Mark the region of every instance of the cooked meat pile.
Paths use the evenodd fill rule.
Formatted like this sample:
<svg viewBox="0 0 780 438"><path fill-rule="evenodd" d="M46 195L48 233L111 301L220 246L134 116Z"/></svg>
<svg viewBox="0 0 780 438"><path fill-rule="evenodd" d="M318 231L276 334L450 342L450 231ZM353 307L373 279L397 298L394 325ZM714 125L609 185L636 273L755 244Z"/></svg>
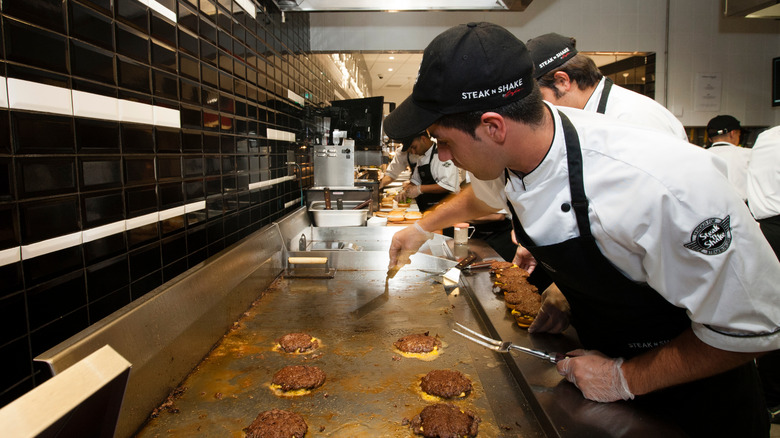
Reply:
<svg viewBox="0 0 780 438"><path fill-rule="evenodd" d="M445 403L440 403L425 407L420 413L412 419L411 423L412 431L416 434L428 437L451 438L461 438L465 436L472 437L476 436L478 432L478 426L481 421L473 412L469 411L462 412L456 405Z"/></svg>
<svg viewBox="0 0 780 438"><path fill-rule="evenodd" d="M276 409L261 412L251 424L245 430L247 438L302 438L306 434L308 427L302 416L293 412Z"/></svg>
<svg viewBox="0 0 780 438"><path fill-rule="evenodd" d="M326 379L325 373L319 368L315 366L296 365L287 366L276 372L273 377L272 383L280 386L283 391L288 391L302 389L313 389L322 385Z"/></svg>
<svg viewBox="0 0 780 438"><path fill-rule="evenodd" d="M468 395L472 389L472 385L470 380L460 372L456 370L432 370L421 379L421 388L425 393L445 398L459 397L462 394Z"/></svg>
<svg viewBox="0 0 780 438"><path fill-rule="evenodd" d="M398 350L409 353L425 353L433 351L435 347L441 348L442 344L438 338L430 337L427 332L423 334L414 334L405 336L399 339L393 344Z"/></svg>
<svg viewBox="0 0 780 438"><path fill-rule="evenodd" d="M301 332L299 333L293 333L287 334L276 340L282 350L288 353L301 353L318 348L319 342L310 335L306 333Z"/></svg>

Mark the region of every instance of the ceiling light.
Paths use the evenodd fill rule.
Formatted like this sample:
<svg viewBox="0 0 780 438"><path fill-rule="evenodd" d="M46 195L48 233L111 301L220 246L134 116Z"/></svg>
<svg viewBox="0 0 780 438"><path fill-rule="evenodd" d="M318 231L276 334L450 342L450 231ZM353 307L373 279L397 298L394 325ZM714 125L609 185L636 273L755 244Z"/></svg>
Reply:
<svg viewBox="0 0 780 438"><path fill-rule="evenodd" d="M520 11L524 10L532 0L386 0L381 2L373 0L273 0L280 9L290 11L403 11L426 10L507 10Z"/></svg>
<svg viewBox="0 0 780 438"><path fill-rule="evenodd" d="M393 68L388 68L388 71L393 71Z"/></svg>

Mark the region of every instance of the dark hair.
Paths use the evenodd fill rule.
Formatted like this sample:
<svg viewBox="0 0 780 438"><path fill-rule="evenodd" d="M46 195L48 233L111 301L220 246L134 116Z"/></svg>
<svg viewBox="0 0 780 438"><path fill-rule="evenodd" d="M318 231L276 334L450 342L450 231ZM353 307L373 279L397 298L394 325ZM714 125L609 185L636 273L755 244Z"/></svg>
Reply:
<svg viewBox="0 0 780 438"><path fill-rule="evenodd" d="M582 90L597 85L603 76L593 60L585 55L578 53L571 59L556 69L555 69L536 79L540 86L552 89L555 94L556 98L562 97L554 85L555 81L554 74L559 71L562 71L568 75L571 81L576 81L579 89Z"/></svg>
<svg viewBox="0 0 780 438"><path fill-rule="evenodd" d="M476 139L476 127L480 124L482 115L487 112L494 112L511 120L531 125L538 125L542 123L546 106L543 102L541 94L538 86L534 81L532 92L527 96L514 102L496 108L459 113L446 115L437 120L436 124L449 128L454 128L469 134Z"/></svg>

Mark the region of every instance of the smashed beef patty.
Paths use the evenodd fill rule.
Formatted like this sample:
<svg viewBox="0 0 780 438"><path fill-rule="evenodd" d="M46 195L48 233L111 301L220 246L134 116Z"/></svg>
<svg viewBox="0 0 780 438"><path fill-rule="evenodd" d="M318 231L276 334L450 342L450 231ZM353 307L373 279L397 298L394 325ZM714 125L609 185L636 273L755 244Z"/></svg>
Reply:
<svg viewBox="0 0 780 438"><path fill-rule="evenodd" d="M472 383L467 377L457 370L432 370L421 379L421 389L428 394L444 398L451 398L469 394L472 389Z"/></svg>
<svg viewBox="0 0 780 438"><path fill-rule="evenodd" d="M482 420L471 411L461 411L456 405L445 403L440 403L425 407L411 422L412 431L416 434L427 437L450 438L461 438L465 436L472 437L476 436L478 432L478 425Z"/></svg>
<svg viewBox="0 0 780 438"><path fill-rule="evenodd" d="M282 350L288 353L301 353L318 348L319 342L307 333L300 332L298 333L293 333L287 334L280 338L276 341Z"/></svg>
<svg viewBox="0 0 780 438"><path fill-rule="evenodd" d="M423 334L414 334L405 336L397 340L393 345L400 351L408 353L427 353L432 351L436 348L441 348L442 344L438 338L430 337L427 332Z"/></svg>
<svg viewBox="0 0 780 438"><path fill-rule="evenodd" d="M326 377L325 373L319 368L315 366L297 365L291 365L283 368L275 373L272 380L272 383L280 386L283 391L289 391L301 389L314 389L324 384Z"/></svg>
<svg viewBox="0 0 780 438"><path fill-rule="evenodd" d="M308 427L302 416L296 413L284 410L272 409L273 410L261 412L252 423L248 427L244 429L247 438L302 438L306 434Z"/></svg>

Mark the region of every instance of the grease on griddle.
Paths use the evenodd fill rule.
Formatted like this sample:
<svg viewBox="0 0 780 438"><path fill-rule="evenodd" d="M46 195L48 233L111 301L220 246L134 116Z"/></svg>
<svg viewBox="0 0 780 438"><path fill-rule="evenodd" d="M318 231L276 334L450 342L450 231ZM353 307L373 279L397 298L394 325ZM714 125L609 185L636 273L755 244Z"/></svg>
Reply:
<svg viewBox="0 0 780 438"><path fill-rule="evenodd" d="M173 390L162 404L158 407L153 410L150 416L152 418L156 418L164 411L175 414L180 413L179 409L175 407L174 403L186 392L187 388L185 387L178 387Z"/></svg>

